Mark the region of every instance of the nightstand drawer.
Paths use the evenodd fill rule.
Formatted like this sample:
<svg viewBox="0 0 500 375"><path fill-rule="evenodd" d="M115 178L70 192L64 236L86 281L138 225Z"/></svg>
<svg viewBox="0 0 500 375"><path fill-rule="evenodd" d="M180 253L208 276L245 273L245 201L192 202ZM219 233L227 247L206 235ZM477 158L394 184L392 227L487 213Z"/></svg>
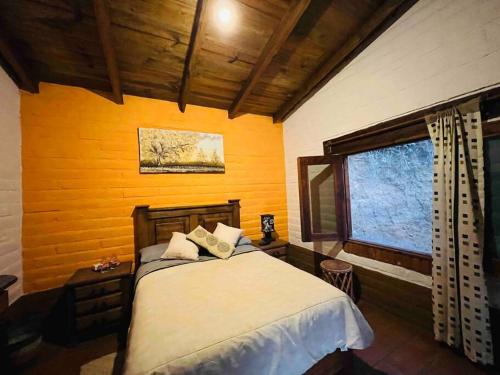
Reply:
<svg viewBox="0 0 500 375"><path fill-rule="evenodd" d="M93 299L89 299L75 303L76 316L79 316L88 314L92 314L104 311L121 305L122 301L122 293L118 292L113 294L100 297Z"/></svg>
<svg viewBox="0 0 500 375"><path fill-rule="evenodd" d="M279 247L277 248L276 248L265 250L266 253L271 256L280 258L286 256L287 248L285 247Z"/></svg>
<svg viewBox="0 0 500 375"><path fill-rule="evenodd" d="M76 318L76 330L81 332L82 331L88 330L93 328L105 326L114 323L119 322L121 318L122 314L122 307L118 307L104 312Z"/></svg>
<svg viewBox="0 0 500 375"><path fill-rule="evenodd" d="M75 287L74 291L76 300L81 300L85 299L98 297L115 292L120 291L121 289L121 279L114 279L116 280L105 281L107 282L95 283L90 285L78 287Z"/></svg>

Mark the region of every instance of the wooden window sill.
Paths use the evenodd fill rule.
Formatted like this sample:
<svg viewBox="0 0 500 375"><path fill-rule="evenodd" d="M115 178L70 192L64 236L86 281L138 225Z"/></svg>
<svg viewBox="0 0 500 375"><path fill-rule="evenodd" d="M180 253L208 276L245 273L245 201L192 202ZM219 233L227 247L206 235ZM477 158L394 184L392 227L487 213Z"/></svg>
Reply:
<svg viewBox="0 0 500 375"><path fill-rule="evenodd" d="M429 255L417 253L383 246L350 239L344 243L344 251L356 255L395 265L421 273L427 275L432 275L432 257Z"/></svg>

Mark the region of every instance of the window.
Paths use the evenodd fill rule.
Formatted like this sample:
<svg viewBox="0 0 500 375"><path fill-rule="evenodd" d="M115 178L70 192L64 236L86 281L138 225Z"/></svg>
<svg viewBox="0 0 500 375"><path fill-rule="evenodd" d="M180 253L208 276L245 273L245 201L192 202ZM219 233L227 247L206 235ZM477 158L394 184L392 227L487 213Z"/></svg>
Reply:
<svg viewBox="0 0 500 375"><path fill-rule="evenodd" d="M425 120L425 116L472 99L467 97L402 116L323 142L324 156L299 158L299 181L302 241L317 241L335 239L343 241L343 249L350 253L401 266L428 275L432 274L432 189L433 149ZM485 151L485 250L487 263L491 264L493 273L500 276L500 91L496 88L481 94L482 122ZM329 169L327 159L333 160Z"/></svg>
<svg viewBox="0 0 500 375"><path fill-rule="evenodd" d="M432 247L432 182L433 148L431 140L424 140L355 154L347 156L350 208L350 239L431 255Z"/></svg>
<svg viewBox="0 0 500 375"><path fill-rule="evenodd" d="M364 130L323 142L325 156L298 158L300 207L302 238L303 242L314 241L338 240L343 242L343 248L346 252L411 269L429 275L432 271L431 247L432 225L432 183L433 149L425 122L413 120L397 126L390 122L387 130L377 126L372 130Z"/></svg>
<svg viewBox="0 0 500 375"><path fill-rule="evenodd" d="M302 234L302 241L347 240L410 252L427 256L432 252L432 188L433 146L430 140L408 143L342 156L302 157L298 159Z"/></svg>

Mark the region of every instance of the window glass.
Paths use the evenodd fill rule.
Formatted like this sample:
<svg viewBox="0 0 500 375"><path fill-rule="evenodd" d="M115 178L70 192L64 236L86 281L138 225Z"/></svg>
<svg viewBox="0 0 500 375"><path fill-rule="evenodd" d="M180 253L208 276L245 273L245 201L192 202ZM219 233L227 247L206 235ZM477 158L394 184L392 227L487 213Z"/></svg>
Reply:
<svg viewBox="0 0 500 375"><path fill-rule="evenodd" d="M422 253L431 254L432 248L432 183L433 147L430 139L361 153L348 156L348 166L351 221L351 239Z"/></svg>
<svg viewBox="0 0 500 375"><path fill-rule="evenodd" d="M316 165L308 165L308 177L311 211L311 226L312 233L327 233L336 231L336 226L334 186L334 179L333 170L330 164L318 164Z"/></svg>

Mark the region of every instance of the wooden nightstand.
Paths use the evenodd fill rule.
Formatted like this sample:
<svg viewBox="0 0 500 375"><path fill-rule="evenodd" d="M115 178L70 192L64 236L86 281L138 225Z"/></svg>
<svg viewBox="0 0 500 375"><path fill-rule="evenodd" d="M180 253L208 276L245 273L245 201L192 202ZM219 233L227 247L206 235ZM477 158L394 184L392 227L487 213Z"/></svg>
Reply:
<svg viewBox="0 0 500 375"><path fill-rule="evenodd" d="M89 268L78 269L66 284L68 323L68 338L70 343L75 343L83 339L91 338L113 332L118 332L120 340L125 340L129 317L130 294L132 275L132 262L124 262L114 269L103 273L93 271Z"/></svg>
<svg viewBox="0 0 500 375"><path fill-rule="evenodd" d="M252 241L252 245L259 248L263 251L272 256L284 261L287 261L287 255L289 246L289 242L282 240L278 239L265 246L259 244L260 240L256 240Z"/></svg>

